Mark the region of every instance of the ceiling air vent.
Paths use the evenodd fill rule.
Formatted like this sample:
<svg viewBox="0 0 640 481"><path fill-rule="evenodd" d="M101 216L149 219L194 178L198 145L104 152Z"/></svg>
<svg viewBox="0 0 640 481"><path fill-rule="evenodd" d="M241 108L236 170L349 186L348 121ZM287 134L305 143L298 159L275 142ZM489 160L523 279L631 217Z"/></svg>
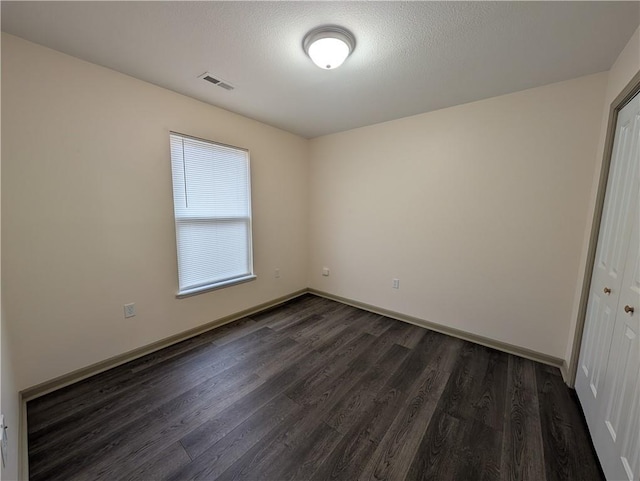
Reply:
<svg viewBox="0 0 640 481"><path fill-rule="evenodd" d="M198 77L198 78L202 79L220 87L230 91L236 88L229 83L219 78L214 76L208 72L206 72Z"/></svg>

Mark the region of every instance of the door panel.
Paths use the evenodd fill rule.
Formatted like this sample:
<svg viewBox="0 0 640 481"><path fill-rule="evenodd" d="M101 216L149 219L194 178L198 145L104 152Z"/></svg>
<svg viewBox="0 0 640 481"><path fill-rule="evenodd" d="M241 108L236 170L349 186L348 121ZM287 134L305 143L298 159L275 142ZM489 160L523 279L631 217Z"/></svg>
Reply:
<svg viewBox="0 0 640 481"><path fill-rule="evenodd" d="M620 278L620 273L624 265L623 255L625 240L628 236L623 235L628 214L628 210L631 205L630 200L630 181L632 177L631 171L634 167L633 163L613 164L612 175L608 187L615 186L611 191L607 191L608 196L603 219L604 221L600 236L596 267L599 276L603 276L603 280L609 280L613 283ZM633 118L621 119L620 129L614 151L614 158L623 158L628 155L627 151L631 148L633 138L631 134Z"/></svg>
<svg viewBox="0 0 640 481"><path fill-rule="evenodd" d="M629 429L622 445L621 456L621 462L629 479L640 479L640 381L637 381L629 419L630 426L636 426L636 429Z"/></svg>
<svg viewBox="0 0 640 481"><path fill-rule="evenodd" d="M613 330L613 312L606 302L601 300L601 295L594 293L593 298L588 307L587 316L585 323L585 328L584 354L581 358L582 362L581 364L582 374L588 379L588 386L592 392L593 397L597 398L601 378L604 378L604 368L606 364L606 357L608 354L604 344L600 340L606 338L607 334Z"/></svg>

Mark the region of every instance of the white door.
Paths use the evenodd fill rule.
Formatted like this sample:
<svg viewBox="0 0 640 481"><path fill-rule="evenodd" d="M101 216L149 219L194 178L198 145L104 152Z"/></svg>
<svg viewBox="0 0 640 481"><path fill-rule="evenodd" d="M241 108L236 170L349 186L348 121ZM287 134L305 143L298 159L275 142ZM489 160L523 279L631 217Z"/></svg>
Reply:
<svg viewBox="0 0 640 481"><path fill-rule="evenodd" d="M633 160L634 146L637 150L638 130L636 117L640 109L640 96L637 96L619 112L616 130L610 170L588 303L578 369L575 386L588 422L594 422L608 360L610 346L622 283L626 252L629 250L631 227L636 200L633 195L633 184L638 170L637 151Z"/></svg>
<svg viewBox="0 0 640 481"><path fill-rule="evenodd" d="M640 222L636 219L631 239L631 246L627 260L611 346L609 362L602 389L604 410L599 424L591 434L605 473L610 480L640 480L640 317L640 241L639 230Z"/></svg>
<svg viewBox="0 0 640 481"><path fill-rule="evenodd" d="M640 349L638 323L640 316L640 289L638 265L640 248L638 229L640 211L639 182L640 174L640 94L620 111L617 123L609 177L591 284L576 383L576 387L594 444L607 478L611 480L639 480L638 456L640 428L638 408L639 371L638 354Z"/></svg>

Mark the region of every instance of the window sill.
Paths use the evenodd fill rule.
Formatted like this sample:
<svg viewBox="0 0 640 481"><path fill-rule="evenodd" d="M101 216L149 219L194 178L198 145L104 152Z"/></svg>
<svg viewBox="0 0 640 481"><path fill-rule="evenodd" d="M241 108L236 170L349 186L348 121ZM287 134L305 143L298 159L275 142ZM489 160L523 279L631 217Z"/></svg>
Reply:
<svg viewBox="0 0 640 481"><path fill-rule="evenodd" d="M184 298L207 292L224 288L252 281L258 277L253 274L247 276L230 280L207 285L178 292L176 296L178 298Z"/></svg>

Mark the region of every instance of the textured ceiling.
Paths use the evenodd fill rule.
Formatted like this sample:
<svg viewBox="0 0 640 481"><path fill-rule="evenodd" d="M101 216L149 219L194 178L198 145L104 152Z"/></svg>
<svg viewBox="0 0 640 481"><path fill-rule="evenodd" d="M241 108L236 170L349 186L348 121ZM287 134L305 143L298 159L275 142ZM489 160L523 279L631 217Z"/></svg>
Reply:
<svg viewBox="0 0 640 481"><path fill-rule="evenodd" d="M26 39L310 138L551 83L609 69L640 22L640 2L12 2L2 1L2 30ZM321 24L337 24L352 30L358 46L342 67L328 71L317 68L304 54L301 44L306 32ZM196 77L208 70L236 86L235 91L226 91Z"/></svg>

